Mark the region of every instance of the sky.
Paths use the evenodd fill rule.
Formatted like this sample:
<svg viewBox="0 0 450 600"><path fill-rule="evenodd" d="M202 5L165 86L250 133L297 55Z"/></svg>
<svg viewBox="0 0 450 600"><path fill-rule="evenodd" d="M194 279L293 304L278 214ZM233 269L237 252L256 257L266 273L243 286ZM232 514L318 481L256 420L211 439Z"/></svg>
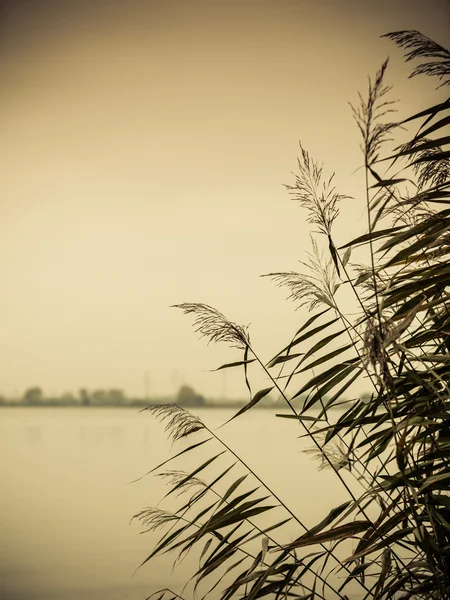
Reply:
<svg viewBox="0 0 450 600"><path fill-rule="evenodd" d="M390 55L387 79L402 118L439 98L435 81L425 77L408 79L412 64L404 64L402 51L381 35L392 30L417 29L443 45L450 45L450 2L446 0L344 0L2 0L0 4L0 158L3 169L0 181L0 395L19 398L27 387L38 384L48 396L86 389L120 388L130 395L170 395L184 382L208 397L245 398L246 391L241 372L210 372L223 363L242 358L238 351L220 345L210 346L192 330L190 319L170 305L186 302L202 302L215 307L233 321L250 325L253 344L263 360L271 359L308 315L286 299L287 292L259 275L274 271L297 270L311 244L305 212L292 200L283 185L293 183L300 142L334 177L340 193L354 196L343 204L335 234L338 243L345 243L356 231L364 231L364 191L358 133L349 106L367 87L367 80Z"/></svg>

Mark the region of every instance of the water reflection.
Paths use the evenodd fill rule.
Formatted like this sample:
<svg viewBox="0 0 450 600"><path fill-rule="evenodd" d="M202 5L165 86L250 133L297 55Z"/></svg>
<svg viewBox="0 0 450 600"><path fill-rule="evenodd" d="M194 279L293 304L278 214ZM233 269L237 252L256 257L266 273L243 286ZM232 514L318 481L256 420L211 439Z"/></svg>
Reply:
<svg viewBox="0 0 450 600"><path fill-rule="evenodd" d="M160 478L147 477L132 485L128 483L140 477L167 457L171 447L165 436L163 428L150 414L133 409L107 409L93 410L89 408L15 409L0 410L0 452L9 459L0 461L0 475L4 492L0 497L0 530L3 534L0 549L0 599L5 600L70 600L108 600L123 599L142 600L155 590L170 584L180 589L197 564L189 557L172 573L173 557L152 561L131 577L136 568L149 554L155 541L150 535L139 535L138 524L129 525L130 517L144 507L156 505L167 490ZM317 474L315 464L301 452L301 444L295 424L285 419L277 419L267 411L256 411L220 429L219 433L251 466L310 527L333 505L346 499L340 489L335 490L331 474ZM212 427L223 424L232 414L219 410L205 410L198 413ZM186 463L179 463L177 468L184 468ZM283 467L289 466L290 477ZM296 465L293 477L292 465Z"/></svg>
<svg viewBox="0 0 450 600"><path fill-rule="evenodd" d="M96 447L101 445L108 446L112 444L123 443L124 431L123 426L109 425L96 425L94 426L84 425L79 427L78 432L79 439L83 445L88 445Z"/></svg>
<svg viewBox="0 0 450 600"><path fill-rule="evenodd" d="M35 448L42 445L43 441L43 432L41 426L28 426L25 430L25 443L31 447Z"/></svg>

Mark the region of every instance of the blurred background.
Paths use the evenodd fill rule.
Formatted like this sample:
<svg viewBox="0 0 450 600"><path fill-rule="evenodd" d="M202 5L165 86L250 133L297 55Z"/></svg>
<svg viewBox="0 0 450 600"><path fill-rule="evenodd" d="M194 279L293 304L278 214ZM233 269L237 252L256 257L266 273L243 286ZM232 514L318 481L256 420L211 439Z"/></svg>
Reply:
<svg viewBox="0 0 450 600"><path fill-rule="evenodd" d="M6 399L18 399L37 385L49 399L86 390L116 389L133 398L172 396L186 383L207 398L239 399L247 394L241 373L214 374L208 371L241 355L221 345L211 349L192 332L190 320L169 306L183 302L203 302L214 306L234 322L251 325L252 341L264 360L270 359L299 326L306 312L285 301L287 293L259 275L273 271L297 270L311 244L305 213L282 186L293 183L299 141L335 180L338 192L355 197L341 204L342 217L334 228L337 243L348 241L350 219L352 233L365 228L359 135L349 107L388 55L392 56L385 81L394 85L391 99L400 99L398 119L419 109L435 90L436 82L425 77L409 79L410 65L404 63L401 50L380 35L392 30L416 28L443 45L449 43L450 7L448 0L414 1L320 0L2 0L0 12L0 95L2 176L0 180L0 320L1 324L0 393Z"/></svg>

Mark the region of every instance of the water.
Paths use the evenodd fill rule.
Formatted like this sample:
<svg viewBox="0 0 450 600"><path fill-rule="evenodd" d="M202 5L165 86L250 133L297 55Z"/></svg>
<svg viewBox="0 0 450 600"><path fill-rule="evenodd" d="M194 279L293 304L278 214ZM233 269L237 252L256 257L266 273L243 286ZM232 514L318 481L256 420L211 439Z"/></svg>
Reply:
<svg viewBox="0 0 450 600"><path fill-rule="evenodd" d="M136 483L130 483L169 456L170 448L161 425L148 413L132 409L90 408L3 408L0 412L0 471L1 485L0 508L0 599L6 600L142 600L158 589L169 586L180 592L196 563L187 559L172 573L172 559L159 558L149 562L132 577L136 568L148 555L156 538L150 534L140 535L138 522L129 523L131 517L144 506L155 506L167 490L161 479L150 476ZM306 443L298 438L301 430L293 420L276 418L270 411L255 410L234 421L217 432L257 472L308 526L314 525L330 508L347 499L343 490L337 486L331 472L317 472L317 462L300 451ZM212 428L224 423L233 414L223 410L200 410L196 413ZM290 542L301 532L296 528L285 541ZM186 465L180 460L170 468L182 468Z"/></svg>

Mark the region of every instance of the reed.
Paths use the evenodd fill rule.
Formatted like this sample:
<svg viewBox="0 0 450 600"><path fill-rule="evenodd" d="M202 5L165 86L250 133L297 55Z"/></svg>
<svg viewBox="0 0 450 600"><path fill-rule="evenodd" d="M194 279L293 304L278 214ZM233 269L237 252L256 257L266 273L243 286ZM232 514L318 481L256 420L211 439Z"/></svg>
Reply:
<svg viewBox="0 0 450 600"><path fill-rule="evenodd" d="M199 568L192 574L193 594L203 599L214 592L223 600L234 598L346 599L350 582L362 599L450 599L450 264L450 134L450 98L399 122L391 121L394 109L385 80L388 64L386 60L352 111L361 134L365 176L364 202L367 221L367 232L339 247L332 232L344 194L337 193L332 179L301 145L294 185L285 186L294 199L300 204L313 228L312 249L299 272L283 271L266 275L289 290L289 299L310 310L310 316L285 347L267 362L251 344L248 328L235 324L214 308L204 304L187 303L176 306L194 319L194 329L210 341L228 343L241 353L236 361L218 368L241 368L251 398L233 419L250 410L269 393L275 391L291 412L276 417L295 419L302 435L309 439L308 452L318 458L318 469L330 469L349 500L334 508L313 527L307 527L302 520L219 435L186 410L170 403L146 408L166 424L168 436L185 447L150 472L166 479L169 495L179 503L174 510L146 508L135 516L146 530L166 529L144 564L157 555L173 552L179 561L195 547L199 549ZM406 59L418 62L410 76L438 76L441 86L450 83L450 52L416 31L400 31L385 35L405 50ZM416 126L409 141L385 156L385 142L394 139L398 129ZM250 362L263 371L271 385L253 393L248 371ZM370 397L356 397L343 405L354 384L364 377L372 389ZM357 315L345 313L339 289L350 289L360 309ZM173 461L180 463L187 454L197 464L191 472L161 469ZM186 598L186 587L178 594L166 588L151 596L160 600ZM352 262L352 253L357 247L359 257L365 249L367 263ZM286 525L300 532L292 542L285 539ZM354 541L351 555L341 554L348 540ZM340 573L339 587L331 575ZM355 485L349 486L349 474L355 477Z"/></svg>

